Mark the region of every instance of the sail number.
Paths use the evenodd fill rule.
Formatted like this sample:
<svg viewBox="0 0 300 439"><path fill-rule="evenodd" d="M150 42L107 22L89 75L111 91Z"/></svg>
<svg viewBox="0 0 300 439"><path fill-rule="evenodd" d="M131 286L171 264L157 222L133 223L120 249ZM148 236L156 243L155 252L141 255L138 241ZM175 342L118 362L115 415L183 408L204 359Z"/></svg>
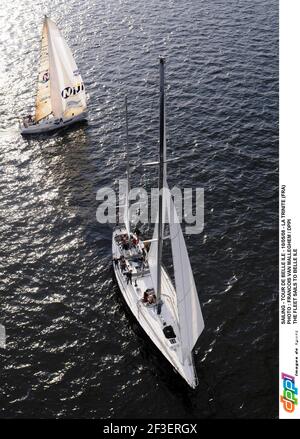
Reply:
<svg viewBox="0 0 300 439"><path fill-rule="evenodd" d="M77 86L71 87L69 86L64 88L61 93L62 98L66 99L70 97L70 96L74 96L80 92L80 91L84 90L84 86L83 82L76 85Z"/></svg>

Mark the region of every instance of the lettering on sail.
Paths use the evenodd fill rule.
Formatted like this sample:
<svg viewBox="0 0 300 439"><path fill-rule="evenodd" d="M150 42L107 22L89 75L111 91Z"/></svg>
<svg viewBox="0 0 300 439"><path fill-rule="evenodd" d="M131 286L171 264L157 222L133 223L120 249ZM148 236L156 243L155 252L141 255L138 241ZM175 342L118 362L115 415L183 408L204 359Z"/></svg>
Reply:
<svg viewBox="0 0 300 439"><path fill-rule="evenodd" d="M66 87L62 90L61 94L62 98L66 99L77 94L81 91L84 90L84 84L82 83L80 83L73 87Z"/></svg>

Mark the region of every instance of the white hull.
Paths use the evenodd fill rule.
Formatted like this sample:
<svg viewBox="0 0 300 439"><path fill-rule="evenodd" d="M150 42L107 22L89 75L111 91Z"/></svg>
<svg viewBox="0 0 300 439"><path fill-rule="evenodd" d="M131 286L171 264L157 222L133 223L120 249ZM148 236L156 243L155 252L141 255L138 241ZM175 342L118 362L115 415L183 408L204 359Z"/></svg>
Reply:
<svg viewBox="0 0 300 439"><path fill-rule="evenodd" d="M87 119L87 112L85 111L80 114L73 117L67 118L53 118L44 120L34 125L29 125L26 127L21 123L20 130L22 135L32 134L36 134L45 133L60 129L62 128L78 122L83 121Z"/></svg>
<svg viewBox="0 0 300 439"><path fill-rule="evenodd" d="M163 303L160 316L157 312L157 305L146 306L142 300L144 291L149 288L153 288L152 278L148 269L143 272L134 268L134 264L131 263L131 269L133 269L132 284L127 284L126 276L121 272L120 263L116 265L113 263L115 275L120 289L127 304L140 325L152 341L176 370L192 388L196 387L198 382L193 362L193 356L192 352L186 353L184 361L183 356L178 321L177 308L174 302L174 288L168 275L164 269L162 269L162 294L161 298ZM126 233L126 228L120 227L113 232L112 247L113 258L118 258L122 255L125 255L126 261L130 261L130 251L124 251L120 245L116 242L115 236ZM163 328L171 325L177 337L172 342L164 335ZM144 244L140 244L141 249Z"/></svg>

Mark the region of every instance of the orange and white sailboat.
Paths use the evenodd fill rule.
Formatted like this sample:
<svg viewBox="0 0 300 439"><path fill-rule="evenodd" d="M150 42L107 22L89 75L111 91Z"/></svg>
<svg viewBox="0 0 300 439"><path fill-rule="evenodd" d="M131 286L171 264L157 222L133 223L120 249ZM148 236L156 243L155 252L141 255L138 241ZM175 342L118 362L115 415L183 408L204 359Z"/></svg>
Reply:
<svg viewBox="0 0 300 439"><path fill-rule="evenodd" d="M83 81L69 46L56 25L51 19L45 16L43 25L41 45L40 61L38 79L35 110L35 115L30 115L25 117L20 124L21 134L27 134L42 133L52 131L86 119L87 117L87 100Z"/></svg>

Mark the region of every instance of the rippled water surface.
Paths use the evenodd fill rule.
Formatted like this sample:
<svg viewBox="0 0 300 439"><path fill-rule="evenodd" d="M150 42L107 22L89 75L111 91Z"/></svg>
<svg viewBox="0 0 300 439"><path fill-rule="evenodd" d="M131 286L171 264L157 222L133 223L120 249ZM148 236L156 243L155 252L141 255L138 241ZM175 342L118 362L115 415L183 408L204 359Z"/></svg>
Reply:
<svg viewBox="0 0 300 439"><path fill-rule="evenodd" d="M278 14L276 0L185 0L141 0L19 1L5 1L1 1L0 115L0 321L7 330L7 348L0 350L0 417L185 417L206 418L231 417L275 417L277 412L277 236L278 142ZM133 185L153 186L156 182L155 170L139 166L142 162L152 160L157 152L158 130L158 56L166 55L168 151L182 159L168 168L170 186L205 187L205 232L186 239L206 325L195 352L195 362L200 384L196 391L190 391L138 329L121 298L111 273L111 227L98 224L95 215L97 207L96 190L103 186L115 186L125 172L123 103L124 93L128 94ZM27 113L34 101L41 26L44 12L56 21L71 46L90 95L89 123L64 132L27 139L21 137L18 131L18 117Z"/></svg>

